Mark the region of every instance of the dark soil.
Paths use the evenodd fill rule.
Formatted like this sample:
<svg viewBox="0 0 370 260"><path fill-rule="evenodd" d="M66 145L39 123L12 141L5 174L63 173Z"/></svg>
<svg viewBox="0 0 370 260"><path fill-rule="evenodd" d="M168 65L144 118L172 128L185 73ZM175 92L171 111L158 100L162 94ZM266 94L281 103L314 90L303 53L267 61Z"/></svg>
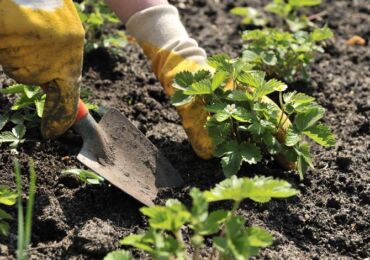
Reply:
<svg viewBox="0 0 370 260"><path fill-rule="evenodd" d="M299 182L296 174L282 170L276 163L268 161L258 166L243 168L239 176L267 175L286 179L301 191L301 196L287 200L276 200L263 205L250 202L243 203L239 213L247 217L249 223L267 228L275 237L275 245L262 251L260 258L274 259L362 259L370 257L369 217L370 191L369 173L370 169L369 155L370 81L370 3L364 0L352 1L332 0L313 10L317 13L326 9L328 25L335 31L335 38L327 48L327 53L318 56L312 66L311 73L312 79L309 85L298 82L294 84L298 89L316 97L319 103L327 109L325 120L332 128L338 140L334 148L324 149L314 146L316 169L309 172L303 182ZM27 159L31 157L35 160L38 176L38 183L32 240L31 259L101 259L106 253L119 247L119 239L129 234L138 232L146 228L146 220L138 210L142 205L110 185L94 186L84 186L74 177L60 174L63 169L82 166L76 159L82 140L70 132L55 141L43 141L36 135L35 140L22 145L18 157L21 161L25 172ZM124 48L125 56L116 61L104 50L98 50L85 56L83 85L94 92L93 98L98 104L119 109L155 144L160 148L178 170L185 181L185 187L179 190L172 190L163 193L159 201L163 202L166 198L175 197L186 201L189 189L195 186L205 190L223 179L218 160L204 161L196 157L188 142L175 109L171 106L151 71L149 63L138 46L131 44ZM240 55L241 48L239 19L229 14L228 10L238 4L261 5L260 1L222 1L215 5L214 1L182 0L175 3L179 8L189 33L211 54L226 52L234 56ZM0 182L14 188L12 170L12 154L4 148L0 149ZM17 234L16 221L12 221L9 238L0 237L0 259L14 259ZM366 46L346 46L345 41L356 34L366 39ZM12 82L4 76L0 76L0 86L5 87ZM8 99L0 96L0 104L8 104ZM136 251L132 251L136 257L146 258ZM15 208L8 209L16 217ZM28 181L25 173L23 181Z"/></svg>

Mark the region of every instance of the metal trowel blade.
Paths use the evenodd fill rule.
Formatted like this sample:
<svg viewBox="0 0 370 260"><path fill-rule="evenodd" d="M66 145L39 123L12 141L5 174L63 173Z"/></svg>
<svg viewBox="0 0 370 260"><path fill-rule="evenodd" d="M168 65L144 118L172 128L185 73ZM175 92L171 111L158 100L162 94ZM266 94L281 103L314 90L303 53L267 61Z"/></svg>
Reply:
<svg viewBox="0 0 370 260"><path fill-rule="evenodd" d="M183 180L175 169L171 164L160 152L143 133L142 133L119 111L115 109L109 109L99 123L99 127L107 138L108 145L112 148L112 162L107 164L102 164L97 161L89 141L85 143L77 158L78 160L104 178L118 188L130 195L144 204L149 206L154 204L153 201L156 198L159 188L170 187L178 187L183 184Z"/></svg>

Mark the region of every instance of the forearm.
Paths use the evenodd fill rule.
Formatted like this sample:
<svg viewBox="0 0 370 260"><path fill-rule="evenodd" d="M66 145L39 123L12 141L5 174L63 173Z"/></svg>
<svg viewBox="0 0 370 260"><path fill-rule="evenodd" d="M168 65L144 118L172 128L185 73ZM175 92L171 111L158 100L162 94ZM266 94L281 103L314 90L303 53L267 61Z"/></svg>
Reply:
<svg viewBox="0 0 370 260"><path fill-rule="evenodd" d="M109 7L113 10L123 23L126 23L129 18L134 14L140 11L153 6L160 5L169 4L167 0L105 0L105 1Z"/></svg>

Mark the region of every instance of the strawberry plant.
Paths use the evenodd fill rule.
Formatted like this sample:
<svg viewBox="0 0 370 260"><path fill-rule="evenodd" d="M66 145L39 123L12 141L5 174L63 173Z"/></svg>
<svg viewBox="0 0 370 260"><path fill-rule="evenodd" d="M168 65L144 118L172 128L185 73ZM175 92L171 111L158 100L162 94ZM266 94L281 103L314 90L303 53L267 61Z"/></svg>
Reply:
<svg viewBox="0 0 370 260"><path fill-rule="evenodd" d="M256 9L252 7L236 7L232 9L231 8L230 13L231 13L242 17L242 24L249 25L260 26L264 26L267 24L268 20L264 15L264 14L260 12Z"/></svg>
<svg viewBox="0 0 370 260"><path fill-rule="evenodd" d="M15 204L17 198L17 194L11 191L8 187L4 185L0 185L0 204L6 205L7 206L11 206ZM12 220L12 216L4 210L0 208L0 235L6 236L9 232L9 225L7 222L8 220Z"/></svg>
<svg viewBox="0 0 370 260"><path fill-rule="evenodd" d="M120 21L110 9L105 5L104 1L98 0L84 0L80 3L75 3L76 8L78 12L86 33L85 36L85 51L88 52L94 49L101 48L99 47L109 48L109 51L118 56L122 54L121 48L127 44L127 39L125 33L121 30L115 29L116 25L120 23ZM102 32L103 25L107 28L107 32Z"/></svg>
<svg viewBox="0 0 370 260"><path fill-rule="evenodd" d="M149 218L150 229L143 234L133 235L126 237L120 242L124 245L129 245L148 252L153 259L201 259L201 253L207 240L212 239L212 251L209 259L247 259L258 254L259 250L272 244L274 238L265 230L256 226L246 227L246 218L235 215L241 202L247 199L260 203L267 203L273 198L287 198L298 194L299 192L291 187L288 182L265 177L245 178L238 178L234 176L221 182L213 189L203 192L196 188L191 189L192 204L190 208L174 198L167 201L165 206L142 207L141 212ZM221 210L209 211L209 204L225 200L232 201L233 205L231 210ZM120 250L109 254L104 260L113 259L114 254L118 256L122 255L126 259L131 259L124 250ZM184 228L190 230L189 245L185 244L182 232ZM192 252L190 256L188 252Z"/></svg>
<svg viewBox="0 0 370 260"><path fill-rule="evenodd" d="M38 125L43 112L46 95L42 93L41 87L36 87L20 84L16 84L4 89L0 89L0 94L15 94L17 97L14 103L11 107L4 107L0 108L0 132L0 143L8 143L10 148L15 151L19 144L23 143L25 140L26 129L34 128ZM11 125L10 131L2 131L8 124Z"/></svg>
<svg viewBox="0 0 370 260"><path fill-rule="evenodd" d="M242 37L246 42L243 53L243 59L247 62L253 65L254 69L265 71L269 77L275 77L283 79L287 82L291 82L299 78L308 80L308 75L307 70L311 62L314 58L317 52L324 52L323 46L323 42L333 36L332 32L328 27L317 28L312 32L299 31L294 33L286 32L279 29L272 29L268 28L248 31L244 32Z"/></svg>
<svg viewBox="0 0 370 260"><path fill-rule="evenodd" d="M283 19L289 28L290 31L295 32L305 29L309 27L315 27L315 25L308 17L304 15L300 15L299 12L302 8L307 7L319 5L321 4L321 0L273 0L272 2L265 6L265 10L278 16Z"/></svg>
<svg viewBox="0 0 370 260"><path fill-rule="evenodd" d="M275 77L283 80L287 82L291 82L297 79L302 79L307 81L309 77L307 72L308 66L318 52L324 52L325 41L333 37L332 31L327 27L318 28L306 15L299 15L300 9L304 7L319 5L321 0L274 0L265 6L265 10L275 14L283 20L288 25L288 32L281 28L271 28L265 27L267 22L262 23L258 22L265 15L250 7L237 7L231 10L232 13L244 17L241 23L251 24L264 27L262 29L245 31L242 36L246 43L244 46L243 56L246 62L253 64L255 68L266 72L269 77Z"/></svg>
<svg viewBox="0 0 370 260"><path fill-rule="evenodd" d="M86 184L96 185L100 185L104 180L104 178L91 171L82 169L70 169L62 171L62 174L72 174L78 176L80 180Z"/></svg>
<svg viewBox="0 0 370 260"><path fill-rule="evenodd" d="M43 113L46 96L40 86L32 86L21 84L16 84L0 90L0 94L15 95L16 98L13 104L9 107L0 107L0 144L5 143L9 144L9 148L14 152L16 152L17 147L25 141L25 135L27 130L38 127ZM85 103L88 109L97 111L100 108L89 100L91 93L88 89L81 89L81 98ZM7 128L9 130L3 130Z"/></svg>
<svg viewBox="0 0 370 260"><path fill-rule="evenodd" d="M177 90L172 98L172 103L176 106L181 106L195 100L202 103L209 115L205 126L215 146L214 156L220 157L223 170L226 177L230 177L238 172L243 162L255 164L261 161L263 154L275 156L282 155L289 161L297 165L301 180L308 167L314 168L309 144L305 141L308 138L325 147L335 145L335 140L328 127L318 121L324 116L325 109L316 103L314 98L302 93L292 92L283 93L287 88L287 84L275 79L266 79L265 72L252 69L252 66L241 59L232 59L226 55L222 54L209 58L209 65L215 69L213 73L204 69L194 73L186 71L178 73L175 77L174 86ZM279 97L279 105L272 102L267 101L267 95L276 92ZM286 137L282 134L290 121L293 122L288 128Z"/></svg>

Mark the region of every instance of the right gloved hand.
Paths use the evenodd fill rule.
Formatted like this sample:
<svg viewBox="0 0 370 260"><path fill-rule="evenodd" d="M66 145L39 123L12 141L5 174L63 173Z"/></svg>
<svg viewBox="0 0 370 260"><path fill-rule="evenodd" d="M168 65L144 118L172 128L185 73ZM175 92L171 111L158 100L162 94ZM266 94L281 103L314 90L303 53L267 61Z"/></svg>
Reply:
<svg viewBox="0 0 370 260"><path fill-rule="evenodd" d="M154 72L164 87L165 91L169 96L173 95L175 91L172 85L173 79L177 73L185 70L193 72L202 69L208 69L212 71L206 64L207 59L205 51L198 47L197 42L189 37L183 25L180 20L178 12L176 8L170 5L160 5L148 8L133 15L126 24L129 33L135 37L147 56L151 59ZM199 101L199 99L195 99L196 101L177 108L182 119L182 123L191 144L198 156L205 159L213 157L214 147L210 138L207 130L204 126L207 120L208 113L204 110L204 104ZM290 124L288 119L278 133L277 138L280 142L284 141L287 129ZM286 168L293 168L283 157L279 159ZM273 101L266 97L265 102L273 103Z"/></svg>
<svg viewBox="0 0 370 260"><path fill-rule="evenodd" d="M43 138L53 138L65 132L75 121L79 96L79 83L81 74L84 40L84 31L72 0L55 0L51 1L31 0L6 0L0 2L0 63L3 67L5 73L20 83L34 85L43 85L47 95L41 126Z"/></svg>

